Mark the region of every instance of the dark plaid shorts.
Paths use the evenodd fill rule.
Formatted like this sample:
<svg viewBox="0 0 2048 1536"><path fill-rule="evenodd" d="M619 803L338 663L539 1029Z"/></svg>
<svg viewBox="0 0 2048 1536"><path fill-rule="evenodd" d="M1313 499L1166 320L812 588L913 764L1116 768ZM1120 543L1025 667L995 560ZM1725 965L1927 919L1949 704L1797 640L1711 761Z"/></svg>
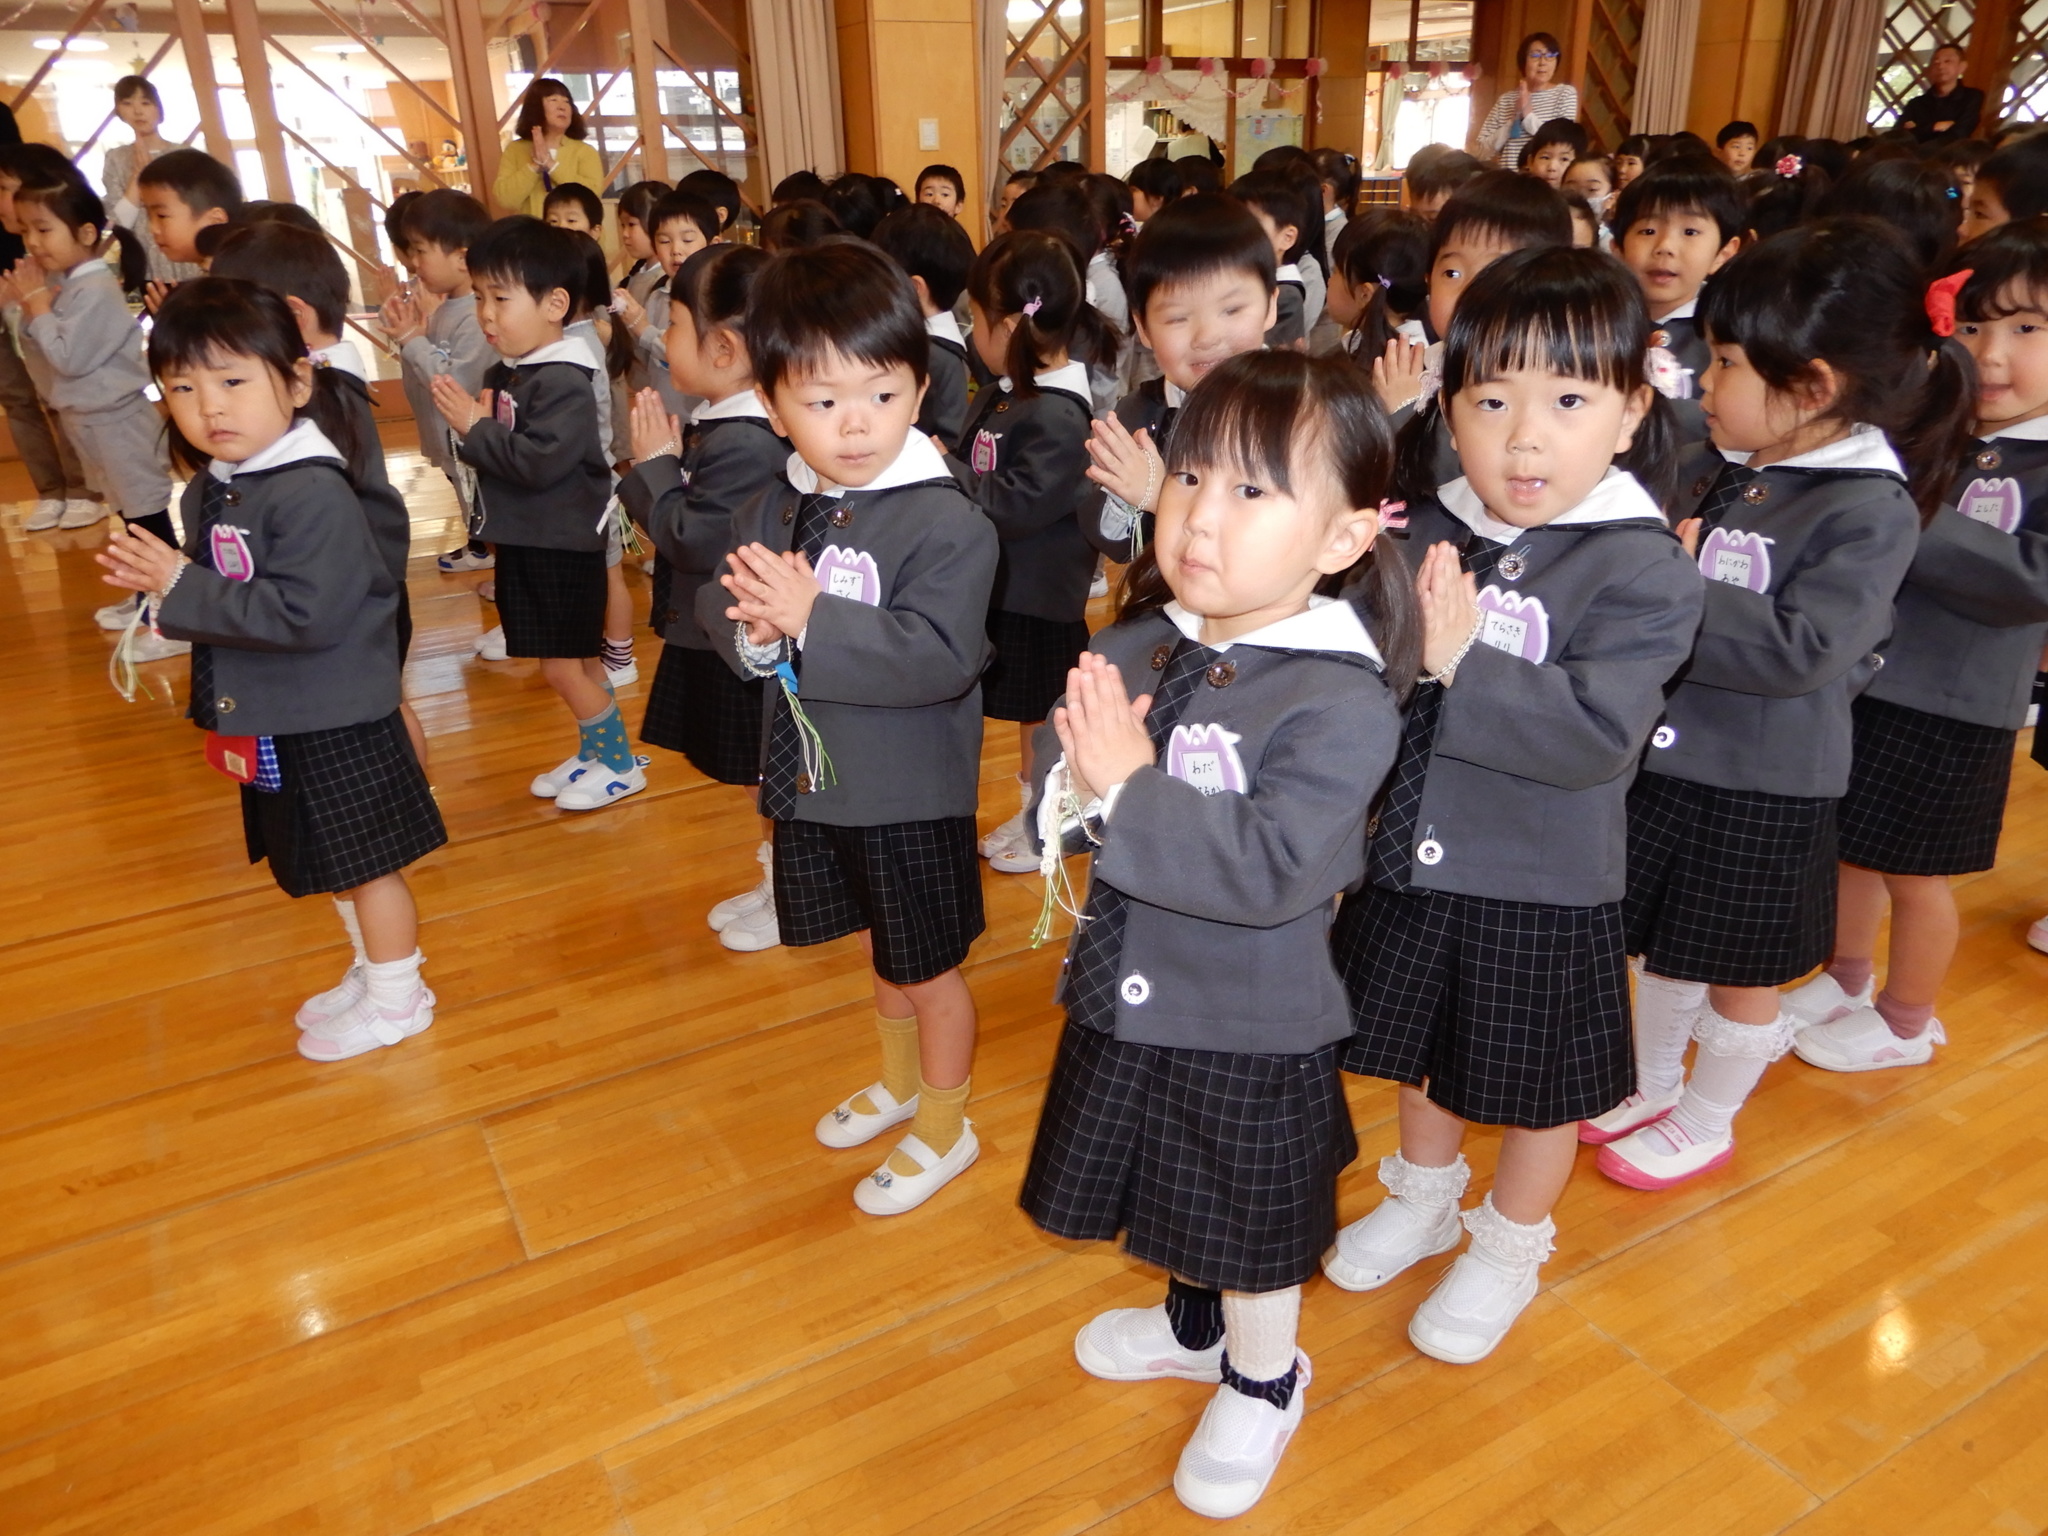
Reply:
<svg viewBox="0 0 2048 1536"><path fill-rule="evenodd" d="M844 827L797 820L774 821L773 866L776 908L782 942L792 946L818 944L865 930L871 935L875 973L897 986L922 983L960 965L985 925L975 821L971 816L864 827Z"/></svg>

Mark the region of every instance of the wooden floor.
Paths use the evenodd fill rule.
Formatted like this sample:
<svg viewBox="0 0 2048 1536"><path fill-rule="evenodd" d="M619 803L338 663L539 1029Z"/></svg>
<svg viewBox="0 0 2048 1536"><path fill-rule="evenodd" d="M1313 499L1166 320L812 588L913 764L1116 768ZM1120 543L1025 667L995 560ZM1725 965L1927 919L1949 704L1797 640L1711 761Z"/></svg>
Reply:
<svg viewBox="0 0 2048 1536"><path fill-rule="evenodd" d="M1013 1203L1055 1040L1054 950L1028 948L1036 881L989 875L991 925L968 969L985 1021L973 1109L986 1148L978 1169L908 1218L865 1219L849 1194L878 1151L823 1152L809 1135L816 1115L872 1074L870 1006L854 943L741 957L718 948L703 912L753 882L755 826L741 797L659 752L642 798L578 820L528 796L526 778L565 754L565 722L529 663L476 663L474 578L439 577L430 557L452 542L445 490L408 455L394 478L415 491L413 700L432 738L431 773L454 840L413 872L439 1020L420 1040L346 1064L312 1065L293 1053L293 1008L337 976L345 953L326 901L290 902L241 857L235 798L168 703L123 704L107 685L90 533L24 535L20 505L0 513L0 708L15 769L0 904L0 1532L554 1536L718 1532L1133 1533L1205 1529L1170 1493L1175 1458L1210 1389L1095 1382L1074 1365L1071 1335L1097 1309L1155 1300L1160 1280L1107 1249L1044 1239ZM1363 1298L1310 1286L1302 1334L1316 1366L1307 1419L1249 1533L2026 1533L2048 1526L2048 969L2021 934L2048 903L2048 776L2022 762L2000 868L1963 883L1964 945L1943 1010L1952 1041L1931 1069L1840 1077L1780 1062L1744 1117L1732 1166L1663 1197L1619 1189L1581 1160L1543 1292L1492 1360L1461 1369L1417 1356L1404 1327L1438 1265ZM1342 1186L1347 1219L1376 1202L1375 1160L1395 1145L1389 1089L1352 1085L1364 1154ZM989 733L990 822L1008 812L1011 735ZM1496 1142L1472 1148L1483 1188Z"/></svg>

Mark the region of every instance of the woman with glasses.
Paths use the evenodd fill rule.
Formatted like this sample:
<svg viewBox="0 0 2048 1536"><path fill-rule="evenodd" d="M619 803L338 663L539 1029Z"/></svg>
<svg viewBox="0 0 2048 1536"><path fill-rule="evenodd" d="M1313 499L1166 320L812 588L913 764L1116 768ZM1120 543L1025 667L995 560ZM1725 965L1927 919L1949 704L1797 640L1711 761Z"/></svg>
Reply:
<svg viewBox="0 0 2048 1536"><path fill-rule="evenodd" d="M1531 138L1546 121L1576 118L1580 106L1575 86L1555 82L1562 50L1555 36L1541 31L1523 38L1516 53L1521 76L1515 88L1501 94L1480 129L1479 142L1503 168L1517 169Z"/></svg>

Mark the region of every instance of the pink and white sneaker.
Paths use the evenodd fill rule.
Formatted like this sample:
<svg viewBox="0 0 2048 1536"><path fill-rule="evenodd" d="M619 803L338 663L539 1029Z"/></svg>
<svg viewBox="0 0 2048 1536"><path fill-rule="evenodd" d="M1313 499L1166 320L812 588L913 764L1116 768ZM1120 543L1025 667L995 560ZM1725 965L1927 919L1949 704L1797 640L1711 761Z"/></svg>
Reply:
<svg viewBox="0 0 2048 1536"><path fill-rule="evenodd" d="M421 985L415 992L408 1012L395 1016L385 1014L373 1004L367 992L355 1005L321 1025L301 1032L298 1041L299 1054L313 1061L330 1062L343 1060L396 1044L422 1032L433 1024L436 999L432 991Z"/></svg>
<svg viewBox="0 0 2048 1536"><path fill-rule="evenodd" d="M314 1029L343 1014L360 1002L367 992L367 982L365 966L353 962L339 984L308 999L297 1011L295 1022L300 1031Z"/></svg>
<svg viewBox="0 0 2048 1536"><path fill-rule="evenodd" d="M1664 1119L1676 1107L1683 1090L1682 1085L1666 1096L1650 1100L1639 1090L1633 1092L1617 1106L1604 1114L1580 1122L1578 1139L1582 1144L1605 1146Z"/></svg>
<svg viewBox="0 0 2048 1536"><path fill-rule="evenodd" d="M1866 1007L1825 1024L1801 1030L1794 1040L1793 1050L1805 1063L1836 1072L1859 1072L1924 1065L1931 1061L1935 1047L1946 1043L1945 1031L1939 1020L1930 1018L1925 1029L1917 1036L1905 1039L1895 1035L1877 1009Z"/></svg>
<svg viewBox="0 0 2048 1536"><path fill-rule="evenodd" d="M1175 1336L1163 1303L1146 1308L1116 1308L1098 1315L1077 1332L1074 1345L1077 1362L1091 1375L1110 1381L1142 1381L1164 1379L1182 1379L1214 1384L1221 1381L1222 1339L1203 1351L1184 1347Z"/></svg>
<svg viewBox="0 0 2048 1536"><path fill-rule="evenodd" d="M1782 995L1780 1006L1792 1019L1796 1028L1802 1029L1831 1022L1872 1005L1875 989L1874 976L1858 994L1848 994L1833 976L1824 970L1810 980Z"/></svg>
<svg viewBox="0 0 2048 1536"><path fill-rule="evenodd" d="M1628 1187L1648 1191L1667 1189L1725 1164L1733 1157L1733 1135L1705 1143L1695 1143L1682 1126L1667 1117L1601 1149L1595 1162L1599 1170L1609 1178Z"/></svg>

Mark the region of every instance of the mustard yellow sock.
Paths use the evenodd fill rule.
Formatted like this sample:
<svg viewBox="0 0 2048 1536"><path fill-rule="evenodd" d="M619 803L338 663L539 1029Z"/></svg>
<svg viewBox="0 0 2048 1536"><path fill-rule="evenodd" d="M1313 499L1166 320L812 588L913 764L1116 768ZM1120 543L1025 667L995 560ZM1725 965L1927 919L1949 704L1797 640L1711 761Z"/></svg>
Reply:
<svg viewBox="0 0 2048 1536"><path fill-rule="evenodd" d="M965 1109L971 1086L971 1078L955 1088L941 1089L920 1082L918 1106L911 1123L911 1131L935 1153L943 1157L959 1140L965 1129ZM923 1171L904 1152L893 1151L884 1166L901 1176L910 1176Z"/></svg>
<svg viewBox="0 0 2048 1536"><path fill-rule="evenodd" d="M919 1038L917 1021L914 1015L898 1019L877 1012L875 1018L881 1046L881 1085L902 1105L918 1092L920 1079ZM872 1114L879 1108L864 1090L851 1101L855 1113Z"/></svg>

